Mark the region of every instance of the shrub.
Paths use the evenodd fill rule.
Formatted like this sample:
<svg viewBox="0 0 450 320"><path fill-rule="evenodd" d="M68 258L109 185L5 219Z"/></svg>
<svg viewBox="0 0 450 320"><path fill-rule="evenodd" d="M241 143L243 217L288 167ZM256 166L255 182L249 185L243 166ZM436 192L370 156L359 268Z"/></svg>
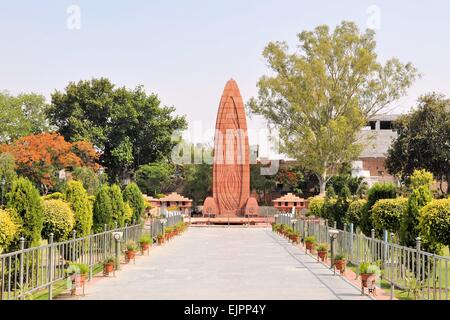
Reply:
<svg viewBox="0 0 450 320"><path fill-rule="evenodd" d="M438 200L434 200L425 206L420 210L419 223L420 234L427 242L441 244L446 246L450 246L450 199L442 199Z"/></svg>
<svg viewBox="0 0 450 320"><path fill-rule="evenodd" d="M326 197L322 207L321 213L321 217L324 219L327 219L334 222L335 212L337 200L336 198L330 198Z"/></svg>
<svg viewBox="0 0 450 320"><path fill-rule="evenodd" d="M139 243L146 244L152 244L153 240L152 242L152 237L149 235L142 235L139 240Z"/></svg>
<svg viewBox="0 0 450 320"><path fill-rule="evenodd" d="M89 200L88 195L81 182L77 181L69 181L67 185L65 196L67 201L69 202L74 213L75 223L75 227L77 234L77 236L82 237L86 236L90 234L93 222L93 216L92 207Z"/></svg>
<svg viewBox="0 0 450 320"><path fill-rule="evenodd" d="M359 265L358 272L359 270L359 274L372 274L379 275L381 274L381 270L380 269L376 264L371 264L367 262L363 262Z"/></svg>
<svg viewBox="0 0 450 320"><path fill-rule="evenodd" d="M20 227L16 222L9 211L0 209L0 254L8 249L9 245L15 240L18 235Z"/></svg>
<svg viewBox="0 0 450 320"><path fill-rule="evenodd" d="M309 198L308 201L309 215L320 217L322 217L322 211L325 200L325 198L321 196L314 196L316 197Z"/></svg>
<svg viewBox="0 0 450 320"><path fill-rule="evenodd" d="M123 198L122 192L119 186L115 184L113 184L110 189L110 193L112 209L112 218L113 222L117 222L118 226L121 227L124 225L126 216L125 205Z"/></svg>
<svg viewBox="0 0 450 320"><path fill-rule="evenodd" d="M400 229L400 225L405 211L408 199L404 198L397 198L395 199L381 199L376 202L371 209L372 213L372 217L373 225L379 235L385 229L391 232L397 233Z"/></svg>
<svg viewBox="0 0 450 320"><path fill-rule="evenodd" d="M125 202L124 205L124 223L130 224L132 222L133 216L133 210L130 205L129 202Z"/></svg>
<svg viewBox="0 0 450 320"><path fill-rule="evenodd" d="M376 183L368 190L368 198L367 202L362 211L360 222L360 228L368 237L371 233L371 229L373 228L373 224L371 214L371 210L373 205L380 199L391 199L396 198L396 188L394 184L390 183Z"/></svg>
<svg viewBox="0 0 450 320"><path fill-rule="evenodd" d="M316 243L316 239L315 236L309 236L305 238L304 241L306 243Z"/></svg>
<svg viewBox="0 0 450 320"><path fill-rule="evenodd" d="M433 174L423 169L419 170L414 170L413 174L409 177L410 187L414 189L421 187L431 187L431 186L433 182Z"/></svg>
<svg viewBox="0 0 450 320"><path fill-rule="evenodd" d="M320 244L316 247L316 250L319 252L325 251L328 251L328 244L326 243L322 243Z"/></svg>
<svg viewBox="0 0 450 320"><path fill-rule="evenodd" d="M367 202L367 200L363 199L359 199L350 203L349 207L345 215L345 222L351 224L349 223L353 223L355 228L359 226L362 213L362 211Z"/></svg>
<svg viewBox="0 0 450 320"><path fill-rule="evenodd" d="M36 246L40 244L41 237L41 233L43 226L43 201L39 194L38 190L32 185L31 181L26 178L19 178L13 182L11 190L7 195L7 207L14 210L17 214L17 216L20 220L20 223L23 227L22 232L26 241L31 241L31 246Z"/></svg>
<svg viewBox="0 0 450 320"><path fill-rule="evenodd" d="M136 183L130 183L125 188L123 196L125 201L128 201L133 211L133 218L136 222L140 222L145 209L145 206L143 196L139 188Z"/></svg>
<svg viewBox="0 0 450 320"><path fill-rule="evenodd" d="M90 195L94 195L95 193L98 189L100 185L100 179L98 175L92 168L86 167L78 167L73 171L72 175L74 179L81 182L88 193Z"/></svg>
<svg viewBox="0 0 450 320"><path fill-rule="evenodd" d="M54 192L54 193L46 195L42 197L44 201L47 200L65 200L65 195L63 193L59 192Z"/></svg>
<svg viewBox="0 0 450 320"><path fill-rule="evenodd" d="M5 152L0 153L0 181L5 182L0 185L0 191L1 189L0 197L0 201L2 204L5 203L5 196L10 190L13 182L17 177L15 169L16 166L14 157L12 154Z"/></svg>
<svg viewBox="0 0 450 320"><path fill-rule="evenodd" d="M429 203L432 199L432 193L428 186L420 186L412 191L408 199L407 207L401 223L400 230L400 240L402 245L411 247L415 246L416 239L419 235L419 217L420 209Z"/></svg>
<svg viewBox="0 0 450 320"><path fill-rule="evenodd" d="M138 247L135 241L131 240L126 243L127 252L128 251L135 251L139 248Z"/></svg>
<svg viewBox="0 0 450 320"><path fill-rule="evenodd" d="M44 200L44 213L42 235L46 240L50 237L50 233L54 233L54 240L59 241L66 240L71 230L73 230L75 223L74 214L69 204L61 200Z"/></svg>
<svg viewBox="0 0 450 320"><path fill-rule="evenodd" d="M71 262L69 265L68 269L66 271L67 274L72 275L76 274L83 275L87 275L89 272L89 267L87 264L79 263L75 263Z"/></svg>
<svg viewBox="0 0 450 320"><path fill-rule="evenodd" d="M110 194L110 187L107 185L102 185L97 194L94 202L93 213L94 228L95 232L100 232L104 231L105 224L108 228L112 228L112 221L113 211L112 202Z"/></svg>

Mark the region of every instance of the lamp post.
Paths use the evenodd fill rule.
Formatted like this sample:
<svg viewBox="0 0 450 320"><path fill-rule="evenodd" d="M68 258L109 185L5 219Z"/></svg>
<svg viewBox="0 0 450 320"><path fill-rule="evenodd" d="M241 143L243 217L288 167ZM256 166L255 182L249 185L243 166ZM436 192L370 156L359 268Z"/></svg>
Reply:
<svg viewBox="0 0 450 320"><path fill-rule="evenodd" d="M164 225L166 224L167 220L168 219L163 218L161 219L160 219L162 231L162 235L164 236L165 235L164 232L165 234L164 229Z"/></svg>
<svg viewBox="0 0 450 320"><path fill-rule="evenodd" d="M294 232L296 231L295 228L296 224L298 220L296 219L291 219L292 228Z"/></svg>
<svg viewBox="0 0 450 320"><path fill-rule="evenodd" d="M339 233L339 231L335 229L329 229L328 231L330 238L330 242L331 260L331 269L332 267L334 271L334 275L336 274L334 264L334 242L337 237Z"/></svg>
<svg viewBox="0 0 450 320"><path fill-rule="evenodd" d="M275 224L277 224L277 219L279 216L280 215L276 214L274 216L275 222L274 220Z"/></svg>

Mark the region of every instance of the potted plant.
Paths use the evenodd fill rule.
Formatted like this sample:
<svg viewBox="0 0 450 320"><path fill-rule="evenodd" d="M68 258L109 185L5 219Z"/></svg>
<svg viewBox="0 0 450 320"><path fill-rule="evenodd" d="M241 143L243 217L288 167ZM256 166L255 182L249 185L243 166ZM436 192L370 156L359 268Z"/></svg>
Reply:
<svg viewBox="0 0 450 320"><path fill-rule="evenodd" d="M309 236L304 239L306 250L309 250L311 252L315 243L316 243L316 238L313 236Z"/></svg>
<svg viewBox="0 0 450 320"><path fill-rule="evenodd" d="M76 287L84 287L87 275L89 274L89 266L85 264L81 263L74 263L70 262L68 267L66 270L66 272L71 279L72 283L71 295L75 295Z"/></svg>
<svg viewBox="0 0 450 320"><path fill-rule="evenodd" d="M108 275L114 271L115 258L113 256L109 256L103 263L103 271L104 275Z"/></svg>
<svg viewBox="0 0 450 320"><path fill-rule="evenodd" d="M165 233L165 240L169 240L171 238L172 234L172 229L173 231L172 227L166 227L164 231Z"/></svg>
<svg viewBox="0 0 450 320"><path fill-rule="evenodd" d="M158 245L162 245L164 242L165 238L163 234L161 233L160 232L157 236Z"/></svg>
<svg viewBox="0 0 450 320"><path fill-rule="evenodd" d="M290 238L293 244L297 244L299 243L299 239L300 235L298 232L293 231L291 234Z"/></svg>
<svg viewBox="0 0 450 320"><path fill-rule="evenodd" d="M321 261L325 261L326 257L327 257L328 249L328 244L324 243L320 244L316 248L318 256L321 260Z"/></svg>
<svg viewBox="0 0 450 320"><path fill-rule="evenodd" d="M145 251L149 250L151 244L153 243L152 238L150 235L142 235L140 238L139 242L140 244L142 255Z"/></svg>
<svg viewBox="0 0 450 320"><path fill-rule="evenodd" d="M336 269L338 269L342 275L345 272L346 262L345 256L341 254L336 254L334 257L334 262Z"/></svg>
<svg viewBox="0 0 450 320"><path fill-rule="evenodd" d="M360 264L358 271L361 278L362 288L367 288L369 284L373 285L376 279L376 276L380 274L380 270L378 266L376 264L372 264L367 262L364 262Z"/></svg>
<svg viewBox="0 0 450 320"><path fill-rule="evenodd" d="M126 256L128 261L129 261L135 258L135 255L138 248L136 242L132 240L131 240L127 242L126 247Z"/></svg>

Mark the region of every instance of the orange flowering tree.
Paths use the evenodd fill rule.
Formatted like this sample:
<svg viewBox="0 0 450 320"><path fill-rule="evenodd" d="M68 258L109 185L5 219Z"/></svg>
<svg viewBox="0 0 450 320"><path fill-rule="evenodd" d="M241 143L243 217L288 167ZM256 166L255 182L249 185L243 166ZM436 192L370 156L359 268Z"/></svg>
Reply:
<svg viewBox="0 0 450 320"><path fill-rule="evenodd" d="M71 170L76 167L89 167L95 170L98 170L98 154L89 142L81 141L72 143L65 141L64 137L56 133L44 132L46 133L28 135L18 139L12 143L0 145L0 152L7 152L12 154L15 159L18 173L24 175L43 188L45 192L54 187L58 180L57 173L60 169Z"/></svg>

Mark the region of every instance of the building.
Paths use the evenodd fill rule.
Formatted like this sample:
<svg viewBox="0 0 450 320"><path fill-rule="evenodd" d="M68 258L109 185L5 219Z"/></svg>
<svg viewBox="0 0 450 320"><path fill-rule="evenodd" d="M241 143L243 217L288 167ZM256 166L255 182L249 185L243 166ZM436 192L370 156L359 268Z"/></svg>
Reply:
<svg viewBox="0 0 450 320"><path fill-rule="evenodd" d="M293 193L289 193L285 195L274 200L272 200L274 208L275 208L279 211L291 213L293 208L295 208L295 212L298 213L307 206L306 205L305 199L299 197L292 194Z"/></svg>

